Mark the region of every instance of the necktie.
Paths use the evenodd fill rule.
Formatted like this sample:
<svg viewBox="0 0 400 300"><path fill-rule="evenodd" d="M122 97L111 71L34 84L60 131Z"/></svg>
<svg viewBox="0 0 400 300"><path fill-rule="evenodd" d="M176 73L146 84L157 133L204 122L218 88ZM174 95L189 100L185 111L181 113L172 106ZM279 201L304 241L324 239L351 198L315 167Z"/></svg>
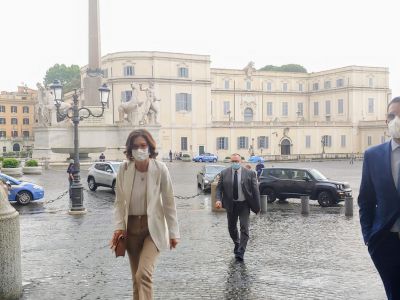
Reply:
<svg viewBox="0 0 400 300"><path fill-rule="evenodd" d="M233 191L233 199L236 200L238 199L238 176L237 171L236 169L234 174Z"/></svg>

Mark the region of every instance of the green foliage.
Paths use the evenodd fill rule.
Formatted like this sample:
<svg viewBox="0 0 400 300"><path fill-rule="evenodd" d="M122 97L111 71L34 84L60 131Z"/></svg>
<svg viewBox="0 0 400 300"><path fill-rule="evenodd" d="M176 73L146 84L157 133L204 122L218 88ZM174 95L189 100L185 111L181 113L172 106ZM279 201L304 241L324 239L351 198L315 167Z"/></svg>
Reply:
<svg viewBox="0 0 400 300"><path fill-rule="evenodd" d="M48 86L56 79L60 80L63 86L63 93L67 93L75 89L79 89L81 85L80 74L80 69L78 65L72 65L68 67L64 64L56 64L47 70L44 79L43 85Z"/></svg>
<svg viewBox="0 0 400 300"><path fill-rule="evenodd" d="M37 167L38 165L38 161L33 159L26 161L25 166L28 167Z"/></svg>
<svg viewBox="0 0 400 300"><path fill-rule="evenodd" d="M190 155L188 154L183 154L182 157L189 157L190 159Z"/></svg>
<svg viewBox="0 0 400 300"><path fill-rule="evenodd" d="M32 152L30 151L23 151L17 152L12 151L8 152L4 152L3 155L4 158L8 157L12 157L17 158L17 157L24 158L30 157Z"/></svg>
<svg viewBox="0 0 400 300"><path fill-rule="evenodd" d="M0 162L2 162L4 158L5 157L0 157Z"/></svg>
<svg viewBox="0 0 400 300"><path fill-rule="evenodd" d="M5 159L4 159L2 164L3 168L16 168L18 167L20 163L17 159L13 158L7 158Z"/></svg>
<svg viewBox="0 0 400 300"><path fill-rule="evenodd" d="M225 159L230 159L231 157L230 156L226 156Z"/></svg>
<svg viewBox="0 0 400 300"><path fill-rule="evenodd" d="M307 73L307 71L303 66L296 64L285 64L287 65L277 66L271 65L267 65L259 70L260 71L265 71L284 72L290 72L303 73Z"/></svg>

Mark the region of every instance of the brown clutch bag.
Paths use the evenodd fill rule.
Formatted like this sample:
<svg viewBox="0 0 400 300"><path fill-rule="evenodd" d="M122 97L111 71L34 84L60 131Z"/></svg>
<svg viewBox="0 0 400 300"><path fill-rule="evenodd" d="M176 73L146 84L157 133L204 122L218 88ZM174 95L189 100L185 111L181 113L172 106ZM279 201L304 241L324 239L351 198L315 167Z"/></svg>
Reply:
<svg viewBox="0 0 400 300"><path fill-rule="evenodd" d="M126 250L126 248L127 236L122 234L118 238L115 245L115 253L116 257L123 256L125 256Z"/></svg>

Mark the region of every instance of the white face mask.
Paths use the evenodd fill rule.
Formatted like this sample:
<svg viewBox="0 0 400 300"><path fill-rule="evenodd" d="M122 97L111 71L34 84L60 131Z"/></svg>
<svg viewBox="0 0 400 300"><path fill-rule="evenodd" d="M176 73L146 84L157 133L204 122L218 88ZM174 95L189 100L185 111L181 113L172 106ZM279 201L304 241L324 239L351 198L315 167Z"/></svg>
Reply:
<svg viewBox="0 0 400 300"><path fill-rule="evenodd" d="M390 134L392 138L396 138L396 139L400 138L400 119L397 115L395 118L388 123L388 128L389 134Z"/></svg>
<svg viewBox="0 0 400 300"><path fill-rule="evenodd" d="M139 161L143 161L149 158L149 153L148 148L142 149L138 148L140 149L134 150L132 150L132 155L134 159L135 160Z"/></svg>

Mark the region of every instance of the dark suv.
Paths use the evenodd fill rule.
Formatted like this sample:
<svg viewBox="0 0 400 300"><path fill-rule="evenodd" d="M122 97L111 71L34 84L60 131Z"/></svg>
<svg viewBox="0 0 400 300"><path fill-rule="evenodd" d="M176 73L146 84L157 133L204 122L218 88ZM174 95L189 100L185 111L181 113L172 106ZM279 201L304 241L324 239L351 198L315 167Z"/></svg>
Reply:
<svg viewBox="0 0 400 300"><path fill-rule="evenodd" d="M261 172L259 189L261 195L268 195L268 202L271 203L277 199L284 200L287 198L300 198L301 196L308 195L311 200L318 200L318 202L321 206L325 207L334 205L341 201L344 201L345 197L353 195L349 184L344 182L340 182L328 179L316 169L294 168L264 168Z"/></svg>

